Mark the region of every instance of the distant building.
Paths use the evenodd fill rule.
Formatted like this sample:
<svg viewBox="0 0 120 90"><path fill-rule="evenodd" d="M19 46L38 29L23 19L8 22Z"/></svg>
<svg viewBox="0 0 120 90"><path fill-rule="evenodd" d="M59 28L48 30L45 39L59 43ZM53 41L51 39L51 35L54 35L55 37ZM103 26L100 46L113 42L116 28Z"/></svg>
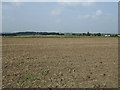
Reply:
<svg viewBox="0 0 120 90"><path fill-rule="evenodd" d="M105 37L108 36L112 36L110 35L105 35Z"/></svg>

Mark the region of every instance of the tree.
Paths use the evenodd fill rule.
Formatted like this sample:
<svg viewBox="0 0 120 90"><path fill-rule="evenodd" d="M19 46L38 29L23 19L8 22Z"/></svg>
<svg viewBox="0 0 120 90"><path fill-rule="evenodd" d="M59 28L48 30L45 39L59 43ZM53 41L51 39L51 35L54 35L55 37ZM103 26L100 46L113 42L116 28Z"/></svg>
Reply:
<svg viewBox="0 0 120 90"><path fill-rule="evenodd" d="M97 36L101 36L101 33L97 33Z"/></svg>
<svg viewBox="0 0 120 90"><path fill-rule="evenodd" d="M87 36L90 36L90 34L91 33L87 32Z"/></svg>

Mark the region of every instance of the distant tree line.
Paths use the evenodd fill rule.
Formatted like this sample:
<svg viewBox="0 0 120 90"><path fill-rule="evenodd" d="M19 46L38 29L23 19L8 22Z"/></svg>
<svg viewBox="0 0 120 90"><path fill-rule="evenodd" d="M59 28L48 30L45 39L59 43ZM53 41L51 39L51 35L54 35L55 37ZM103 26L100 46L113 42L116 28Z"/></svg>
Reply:
<svg viewBox="0 0 120 90"><path fill-rule="evenodd" d="M108 35L112 37L113 35L113 37L117 37L119 35L117 34L112 34L98 33L89 33L91 32L83 33L66 33L52 32L17 32L15 33L1 33L0 35L3 36L17 36L30 35L68 35L81 36L103 36Z"/></svg>
<svg viewBox="0 0 120 90"><path fill-rule="evenodd" d="M63 35L65 34L54 32L18 32L16 33L3 33L0 35L5 36L17 36L30 35Z"/></svg>
<svg viewBox="0 0 120 90"><path fill-rule="evenodd" d="M117 34L110 34L106 33L108 34L104 33L92 33L89 32L85 33L72 33L72 35L83 36L110 36L113 37L111 36L116 37L119 35Z"/></svg>

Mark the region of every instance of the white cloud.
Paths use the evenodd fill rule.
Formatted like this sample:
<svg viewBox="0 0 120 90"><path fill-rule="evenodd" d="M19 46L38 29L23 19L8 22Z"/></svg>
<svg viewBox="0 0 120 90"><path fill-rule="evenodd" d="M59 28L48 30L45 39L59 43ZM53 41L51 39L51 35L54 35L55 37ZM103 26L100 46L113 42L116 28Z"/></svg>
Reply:
<svg viewBox="0 0 120 90"><path fill-rule="evenodd" d="M60 2L58 3L64 6L73 6L71 7L80 6L84 6L85 7L92 6L96 3L94 2Z"/></svg>
<svg viewBox="0 0 120 90"><path fill-rule="evenodd" d="M80 5L81 6L86 6L84 7L89 6L90 6L94 5L95 1L96 0L57 0L57 2L64 6L76 6Z"/></svg>
<svg viewBox="0 0 120 90"><path fill-rule="evenodd" d="M103 12L101 10L97 10L96 13L97 17L98 16L102 15Z"/></svg>
<svg viewBox="0 0 120 90"><path fill-rule="evenodd" d="M79 2L59 2L61 5L66 6L78 6L79 4Z"/></svg>
<svg viewBox="0 0 120 90"><path fill-rule="evenodd" d="M95 3L96 2L81 2L81 6L93 6Z"/></svg>
<svg viewBox="0 0 120 90"><path fill-rule="evenodd" d="M20 7L24 5L22 2L12 2L12 5L18 7Z"/></svg>
<svg viewBox="0 0 120 90"><path fill-rule="evenodd" d="M91 14L79 15L78 18L82 19L80 18L84 19L93 18L91 19L96 18L99 16L103 14L102 10L97 10L95 13Z"/></svg>
<svg viewBox="0 0 120 90"><path fill-rule="evenodd" d="M82 17L84 18L91 18L91 15L87 14Z"/></svg>
<svg viewBox="0 0 120 90"><path fill-rule="evenodd" d="M23 6L25 4L22 2L9 2L9 4L4 4L3 2L2 7L4 9L13 9L14 8Z"/></svg>
<svg viewBox="0 0 120 90"><path fill-rule="evenodd" d="M79 18L80 19L84 19L95 18L97 16L94 15L86 14L84 15L79 15L78 19Z"/></svg>
<svg viewBox="0 0 120 90"><path fill-rule="evenodd" d="M58 10L53 10L51 13L51 15L60 15L62 12Z"/></svg>
<svg viewBox="0 0 120 90"><path fill-rule="evenodd" d="M50 13L50 14L55 16L58 15L62 14L63 12L63 8L57 8L59 9L52 10Z"/></svg>
<svg viewBox="0 0 120 90"><path fill-rule="evenodd" d="M57 0L57 2L62 6L58 9L56 9L51 11L51 15L55 15L54 16L62 14L65 8L68 7L73 7L80 6L87 7L92 6L96 3L94 2L90 2L87 0L84 2L79 2L82 0L75 0L75 2L72 1L74 0ZM86 15L85 17L87 17ZM92 0L92 1L93 1L94 0Z"/></svg>

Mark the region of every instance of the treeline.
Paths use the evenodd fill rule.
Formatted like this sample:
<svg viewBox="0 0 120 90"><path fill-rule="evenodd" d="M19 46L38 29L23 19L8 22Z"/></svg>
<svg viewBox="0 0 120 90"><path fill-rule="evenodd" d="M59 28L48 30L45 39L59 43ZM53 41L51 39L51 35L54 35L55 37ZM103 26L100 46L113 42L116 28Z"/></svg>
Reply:
<svg viewBox="0 0 120 90"><path fill-rule="evenodd" d="M104 33L92 33L89 32L85 33L72 33L72 35L85 36L110 36L113 37L111 36L116 37L118 36L118 34L114 34Z"/></svg>
<svg viewBox="0 0 120 90"><path fill-rule="evenodd" d="M14 33L3 33L0 35L5 36L17 36L30 35L63 35L65 34L61 34L56 32L18 32Z"/></svg>
<svg viewBox="0 0 120 90"><path fill-rule="evenodd" d="M1 33L0 35L3 36L18 36L31 35L67 35L80 36L112 36L116 37L119 35L117 34L112 34L98 33L89 33L91 32L83 33L66 33L52 32L17 32L15 33Z"/></svg>

